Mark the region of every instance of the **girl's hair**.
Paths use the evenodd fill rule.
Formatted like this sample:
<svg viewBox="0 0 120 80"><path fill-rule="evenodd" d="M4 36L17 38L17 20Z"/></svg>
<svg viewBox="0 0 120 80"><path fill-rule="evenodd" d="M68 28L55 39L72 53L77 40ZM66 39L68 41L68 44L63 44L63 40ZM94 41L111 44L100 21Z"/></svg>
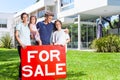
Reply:
<svg viewBox="0 0 120 80"><path fill-rule="evenodd" d="M59 20L57 20L54 22L55 26L58 21L62 26L62 22Z"/></svg>
<svg viewBox="0 0 120 80"><path fill-rule="evenodd" d="M35 18L35 22L36 24L37 20L36 16L30 16L30 22L28 23L33 23L31 22L32 18Z"/></svg>
<svg viewBox="0 0 120 80"><path fill-rule="evenodd" d="M55 25L54 30L55 32L57 30L56 25L56 24L58 21L61 25L62 28L62 22L61 21L57 19L54 23L54 27Z"/></svg>
<svg viewBox="0 0 120 80"><path fill-rule="evenodd" d="M33 22L31 22L32 18L35 18L35 22L36 24L37 20L36 16L30 16L30 20L28 26L31 26L29 25Z"/></svg>
<svg viewBox="0 0 120 80"><path fill-rule="evenodd" d="M28 17L28 14L24 12L24 13L21 14L21 18L23 21L23 15L27 15Z"/></svg>

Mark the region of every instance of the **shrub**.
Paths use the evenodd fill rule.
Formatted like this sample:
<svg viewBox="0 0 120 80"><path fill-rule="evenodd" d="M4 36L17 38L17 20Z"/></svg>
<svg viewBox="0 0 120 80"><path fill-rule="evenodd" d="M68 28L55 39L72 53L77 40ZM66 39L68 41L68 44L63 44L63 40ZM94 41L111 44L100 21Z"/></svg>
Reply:
<svg viewBox="0 0 120 80"><path fill-rule="evenodd" d="M110 36L101 37L103 38L93 40L92 45L91 43L91 47L95 49L99 52L120 52L120 37L116 35L108 35Z"/></svg>
<svg viewBox="0 0 120 80"><path fill-rule="evenodd" d="M5 48L9 48L9 50L12 46L12 39L9 34L5 34L5 35L1 37L0 42L1 40L1 47Z"/></svg>

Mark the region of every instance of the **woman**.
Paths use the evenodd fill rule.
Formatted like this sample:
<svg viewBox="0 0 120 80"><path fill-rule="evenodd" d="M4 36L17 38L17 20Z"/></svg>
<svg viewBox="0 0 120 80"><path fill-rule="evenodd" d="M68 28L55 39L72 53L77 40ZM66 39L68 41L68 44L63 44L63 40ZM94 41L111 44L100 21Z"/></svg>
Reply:
<svg viewBox="0 0 120 80"><path fill-rule="evenodd" d="M62 28L62 22L60 20L56 20L55 22L55 26L57 30L53 33L52 39L53 45L61 45L66 47L66 52L67 50L67 43L70 42L70 38L68 34L68 33L65 32Z"/></svg>
<svg viewBox="0 0 120 80"><path fill-rule="evenodd" d="M16 26L15 35L16 39L18 43L18 52L20 57L20 61L19 72L19 80L21 80L22 75L21 74L21 53L20 49L22 48L26 48L26 46L31 45L30 38L30 29L29 29L27 21L28 21L28 14L26 13L22 13L21 16L21 20L23 21Z"/></svg>

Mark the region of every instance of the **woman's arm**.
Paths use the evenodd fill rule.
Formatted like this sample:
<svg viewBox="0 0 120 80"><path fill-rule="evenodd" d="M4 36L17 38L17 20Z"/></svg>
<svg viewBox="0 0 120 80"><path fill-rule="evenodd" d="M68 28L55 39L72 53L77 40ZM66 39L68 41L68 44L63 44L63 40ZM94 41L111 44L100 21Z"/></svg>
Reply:
<svg viewBox="0 0 120 80"><path fill-rule="evenodd" d="M70 42L70 38L69 34L66 34L66 44Z"/></svg>

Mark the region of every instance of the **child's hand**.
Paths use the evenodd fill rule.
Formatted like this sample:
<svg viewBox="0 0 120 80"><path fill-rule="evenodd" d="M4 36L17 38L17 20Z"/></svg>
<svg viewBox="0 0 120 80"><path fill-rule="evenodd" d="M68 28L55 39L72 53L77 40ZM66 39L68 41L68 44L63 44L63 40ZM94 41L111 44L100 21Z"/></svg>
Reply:
<svg viewBox="0 0 120 80"><path fill-rule="evenodd" d="M54 45L66 46L65 45L65 44L54 43Z"/></svg>

